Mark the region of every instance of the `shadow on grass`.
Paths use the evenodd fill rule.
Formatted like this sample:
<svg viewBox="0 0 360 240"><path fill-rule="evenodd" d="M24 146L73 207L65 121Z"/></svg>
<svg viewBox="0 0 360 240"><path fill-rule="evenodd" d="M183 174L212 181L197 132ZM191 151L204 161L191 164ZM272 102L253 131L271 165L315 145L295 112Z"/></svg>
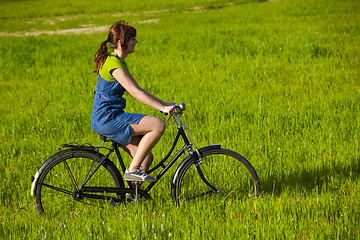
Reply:
<svg viewBox="0 0 360 240"><path fill-rule="evenodd" d="M359 178L360 166L360 158L354 159L344 164L337 163L332 166L325 166L317 168L303 169L298 171L294 170L289 173L272 174L261 180L261 186L262 194L268 194L279 195L286 191L311 191L317 188L320 193L325 186L328 191L339 191L339 184L345 182L345 180L355 181Z"/></svg>

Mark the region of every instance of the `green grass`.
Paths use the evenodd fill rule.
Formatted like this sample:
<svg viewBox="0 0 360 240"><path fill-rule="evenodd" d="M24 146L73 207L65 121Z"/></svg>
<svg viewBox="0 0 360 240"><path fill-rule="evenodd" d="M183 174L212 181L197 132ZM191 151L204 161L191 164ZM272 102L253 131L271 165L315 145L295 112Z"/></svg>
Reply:
<svg viewBox="0 0 360 240"><path fill-rule="evenodd" d="M1 75L0 88L0 194L0 238L12 239L62 239L70 235L73 239L224 239L356 239L360 238L359 223L359 183L360 87L359 78L360 6L356 0L334 1L276 1L272 2L234 1L240 4L228 5L228 1L176 1L164 3L139 1L131 4L103 1L67 1L51 2L40 1L1 1L0 48ZM43 161L55 153L61 144L71 142L103 145L90 127L93 92L96 82L91 61L99 45L106 37L106 31L84 34L20 36L26 32L51 31L89 26L108 26L120 19L124 19L137 27L139 43L135 53L127 58L128 65L141 86L162 99L187 104L186 117L198 147L219 143L244 155L256 169L261 180L263 193L258 199L246 198L236 200L200 201L175 207L171 201L170 190L171 172L151 194L155 200L133 206L104 209L86 208L76 215L61 214L55 217L39 217L30 194L31 178ZM168 149L175 130L170 125L162 140L154 149L155 156L160 156ZM164 118L160 113L135 101L128 95L128 112L142 112ZM188 10L197 6L204 6L202 11ZM143 23L151 18L157 21ZM11 36L15 31L20 37Z"/></svg>

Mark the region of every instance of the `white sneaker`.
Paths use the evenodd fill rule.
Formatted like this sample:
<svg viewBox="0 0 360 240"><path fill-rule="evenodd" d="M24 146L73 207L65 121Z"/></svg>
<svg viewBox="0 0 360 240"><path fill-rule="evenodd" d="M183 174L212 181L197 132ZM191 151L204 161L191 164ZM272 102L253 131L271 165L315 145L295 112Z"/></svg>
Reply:
<svg viewBox="0 0 360 240"><path fill-rule="evenodd" d="M148 182L152 182L157 180L156 178L151 176L147 174L146 173L146 172L141 169L136 169L135 171L131 172L130 172L126 169L124 176L124 180L127 181L135 181Z"/></svg>

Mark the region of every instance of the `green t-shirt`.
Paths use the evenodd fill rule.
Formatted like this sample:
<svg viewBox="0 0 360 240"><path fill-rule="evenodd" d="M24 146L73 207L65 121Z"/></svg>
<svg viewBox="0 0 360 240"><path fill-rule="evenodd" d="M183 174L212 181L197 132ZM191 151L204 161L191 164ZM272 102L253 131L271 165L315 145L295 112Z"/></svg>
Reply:
<svg viewBox="0 0 360 240"><path fill-rule="evenodd" d="M108 81L115 81L116 79L112 76L111 71L115 69L120 68L125 70L125 72L129 74L129 71L127 66L126 63L117 58L115 53L111 53L107 58L104 64L100 70L99 71L99 75L104 79Z"/></svg>

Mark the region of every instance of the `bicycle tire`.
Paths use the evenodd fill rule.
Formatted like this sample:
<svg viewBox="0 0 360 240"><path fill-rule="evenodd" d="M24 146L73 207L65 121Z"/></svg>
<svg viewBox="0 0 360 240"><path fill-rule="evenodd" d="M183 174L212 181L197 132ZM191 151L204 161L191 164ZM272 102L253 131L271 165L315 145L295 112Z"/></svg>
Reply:
<svg viewBox="0 0 360 240"><path fill-rule="evenodd" d="M194 156L188 156L183 162L177 172L177 176L174 177L174 187L172 193L173 199L178 202L193 199L200 197L220 197L220 199L240 199L246 196L259 196L260 192L260 184L258 176L252 165L241 155L231 150L219 148L217 149L208 149L204 148L199 150L202 157L202 162L199 166L205 178L216 190L208 186L202 179L197 168L194 163Z"/></svg>
<svg viewBox="0 0 360 240"><path fill-rule="evenodd" d="M81 208L82 204L101 207L109 202L102 199L97 199L85 197L81 199L74 197L74 193L81 185L84 181L87 175L101 162L103 155L98 153L82 151L71 151L63 154L52 161L46 166L40 174L38 180L35 190L35 200L38 212L41 215L45 213L57 214L60 212L66 212L76 214ZM120 173L116 166L109 159L105 159L105 161L90 179L86 186L107 187L119 187L124 188L124 183ZM96 193L100 196L107 196L121 198L120 194L114 193Z"/></svg>

